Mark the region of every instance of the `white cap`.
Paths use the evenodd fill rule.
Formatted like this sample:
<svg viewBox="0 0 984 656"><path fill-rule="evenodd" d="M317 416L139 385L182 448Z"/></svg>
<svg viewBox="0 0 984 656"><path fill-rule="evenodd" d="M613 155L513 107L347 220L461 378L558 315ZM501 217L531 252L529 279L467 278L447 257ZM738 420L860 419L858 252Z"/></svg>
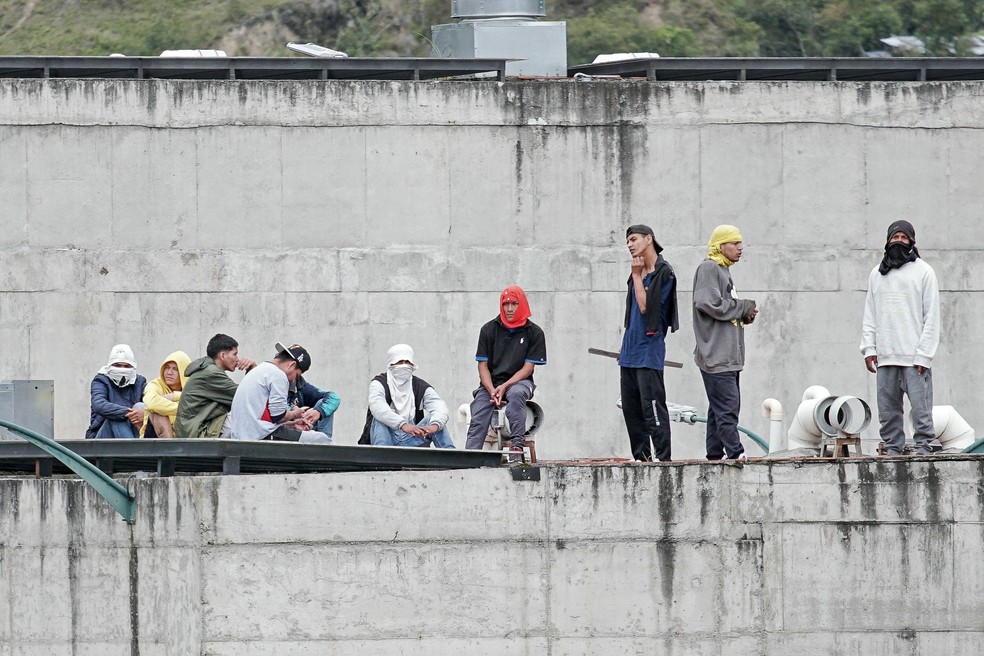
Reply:
<svg viewBox="0 0 984 656"><path fill-rule="evenodd" d="M387 357L388 357L388 365L392 365L400 361L405 360L416 366L414 359L414 351L408 344L396 344L389 349Z"/></svg>
<svg viewBox="0 0 984 656"><path fill-rule="evenodd" d="M136 362L131 347L126 344L118 344L113 347L110 354L108 362L110 366L115 363L120 362L128 364L132 367L136 368Z"/></svg>

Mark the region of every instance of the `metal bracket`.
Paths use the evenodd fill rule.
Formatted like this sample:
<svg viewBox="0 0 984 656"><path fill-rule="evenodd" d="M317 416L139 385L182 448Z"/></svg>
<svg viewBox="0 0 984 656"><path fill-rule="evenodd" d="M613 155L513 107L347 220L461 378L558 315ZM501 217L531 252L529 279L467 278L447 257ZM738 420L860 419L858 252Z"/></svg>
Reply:
<svg viewBox="0 0 984 656"><path fill-rule="evenodd" d="M522 482L523 481L541 481L540 469L539 467L527 466L519 466L510 468L511 475L514 481Z"/></svg>

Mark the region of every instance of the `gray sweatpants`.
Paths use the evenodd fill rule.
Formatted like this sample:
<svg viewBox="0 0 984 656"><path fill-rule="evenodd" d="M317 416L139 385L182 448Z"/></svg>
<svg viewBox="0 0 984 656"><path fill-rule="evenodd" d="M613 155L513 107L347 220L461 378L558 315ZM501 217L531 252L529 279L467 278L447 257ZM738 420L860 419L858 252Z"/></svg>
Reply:
<svg viewBox="0 0 984 656"><path fill-rule="evenodd" d="M907 395L912 408L913 438L916 444L918 454L927 455L932 451L930 444L935 438L932 416L933 398L932 373L929 368L920 375L914 366L907 367L886 365L877 367L877 397L880 426L880 435L885 444L886 452L891 455L901 455L905 440L903 416L903 394Z"/></svg>

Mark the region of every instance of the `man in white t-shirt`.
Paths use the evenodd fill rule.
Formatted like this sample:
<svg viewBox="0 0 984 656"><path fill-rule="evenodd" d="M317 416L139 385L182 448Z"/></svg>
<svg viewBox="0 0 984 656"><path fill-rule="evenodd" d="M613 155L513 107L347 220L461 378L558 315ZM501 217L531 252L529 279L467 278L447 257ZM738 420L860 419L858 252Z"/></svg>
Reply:
<svg viewBox="0 0 984 656"><path fill-rule="evenodd" d="M310 367L311 359L306 349L296 344L288 347L278 342L275 346L277 354L272 361L260 363L245 376L236 390L231 409L231 438L243 440L270 440L325 444L332 444L332 439L323 433L311 430L313 422L310 414L318 412L307 408L291 408L287 399L290 384Z"/></svg>

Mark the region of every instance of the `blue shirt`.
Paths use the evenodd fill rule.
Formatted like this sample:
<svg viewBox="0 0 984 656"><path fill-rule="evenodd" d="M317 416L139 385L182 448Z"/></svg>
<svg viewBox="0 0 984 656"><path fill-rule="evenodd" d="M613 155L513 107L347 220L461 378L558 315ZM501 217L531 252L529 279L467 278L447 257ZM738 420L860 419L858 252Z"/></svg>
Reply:
<svg viewBox="0 0 984 656"><path fill-rule="evenodd" d="M619 363L621 367L663 370L665 365L665 335L669 320L668 313L670 296L673 289L673 284L666 284L661 291L661 300L660 333L653 335L646 335L646 317L641 313L634 293L630 295L630 313L629 326L624 333L620 353ZM643 277L644 287L648 288L655 276L655 271Z"/></svg>

